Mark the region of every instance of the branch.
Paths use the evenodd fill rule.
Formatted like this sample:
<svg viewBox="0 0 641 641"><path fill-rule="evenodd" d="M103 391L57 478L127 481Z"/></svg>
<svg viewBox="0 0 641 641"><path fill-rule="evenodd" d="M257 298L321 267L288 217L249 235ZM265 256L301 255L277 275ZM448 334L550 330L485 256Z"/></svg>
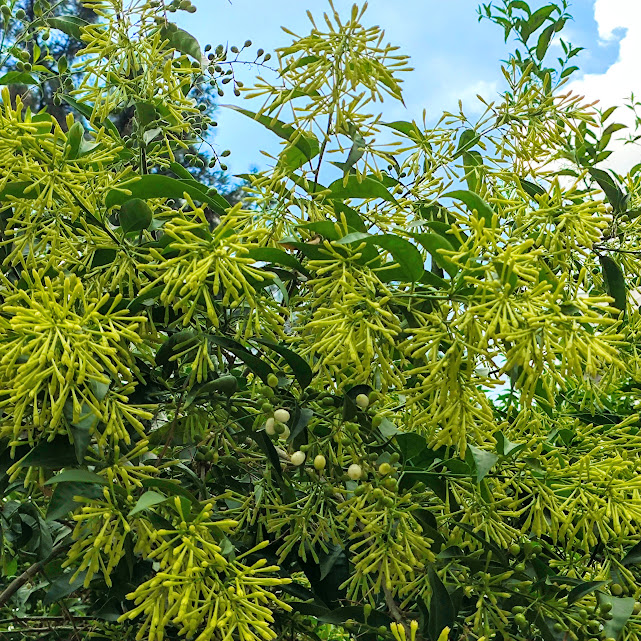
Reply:
<svg viewBox="0 0 641 641"><path fill-rule="evenodd" d="M71 541L63 541L54 547L48 557L35 563L19 576L11 582L7 588L0 594L0 607L4 606L12 596L44 567L47 563L67 549L71 545Z"/></svg>
<svg viewBox="0 0 641 641"><path fill-rule="evenodd" d="M407 618L404 612L403 612L395 601L391 592L385 581L382 581L382 587L386 605L390 614L395 621L403 626L405 630L406 639L411 639L411 631L409 623L410 619ZM416 636L416 641L423 641L421 635L417 633Z"/></svg>

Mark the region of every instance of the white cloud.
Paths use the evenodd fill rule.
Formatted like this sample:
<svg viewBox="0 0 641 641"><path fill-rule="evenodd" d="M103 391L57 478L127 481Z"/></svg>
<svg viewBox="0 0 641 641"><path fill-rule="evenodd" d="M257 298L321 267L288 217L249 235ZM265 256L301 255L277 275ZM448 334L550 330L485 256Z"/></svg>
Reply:
<svg viewBox="0 0 641 641"><path fill-rule="evenodd" d="M602 74L587 74L580 80L571 83L566 87L574 92L585 96L588 101L599 100L599 108L604 110L613 105L623 105L632 93L641 98L641 77L638 72L641 55L641 2L637 0L595 0L594 14L598 27L599 37L604 41L610 41L620 36L619 30L625 30L625 35L620 39L618 60ZM618 143L614 146L615 152L606 162L615 170L624 173L641 160L641 148L636 145L625 145ZM634 124L631 110L623 107L618 109L608 122L622 122L629 125ZM621 130L621 134L625 135L627 130Z"/></svg>

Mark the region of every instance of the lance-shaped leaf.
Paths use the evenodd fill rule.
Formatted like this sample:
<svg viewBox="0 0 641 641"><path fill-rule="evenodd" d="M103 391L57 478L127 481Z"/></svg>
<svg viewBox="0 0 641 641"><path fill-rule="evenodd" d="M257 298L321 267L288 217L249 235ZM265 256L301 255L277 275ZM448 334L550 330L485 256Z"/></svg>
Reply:
<svg viewBox="0 0 641 641"><path fill-rule="evenodd" d="M317 156L320 150L320 146L316 137L312 133L302 132L287 124L274 118L232 105L223 105L223 106L234 110L260 123L281 138L292 144L281 155L281 163L289 169L294 170L300 167L306 162Z"/></svg>
<svg viewBox="0 0 641 641"><path fill-rule="evenodd" d="M338 244L348 244L354 242L364 241L369 244L373 244L389 252L401 270L400 276L410 282L414 282L420 280L424 272L423 260L417 248L407 240L394 234L372 235L360 232L354 232L349 234L337 241Z"/></svg>
<svg viewBox="0 0 641 641"><path fill-rule="evenodd" d="M350 174L346 180L343 178L337 180L330 184L328 188L331 192L328 198L345 200L354 198L359 199L374 199L379 198L386 201L398 204L394 197L383 184L382 182L372 177L368 177L360 179L354 174Z"/></svg>
<svg viewBox="0 0 641 641"><path fill-rule="evenodd" d="M445 194L444 196L462 201L471 211L476 210L479 216L484 219L488 228L491 224L494 213L488 204L476 193L468 190L456 190Z"/></svg>
<svg viewBox="0 0 641 641"><path fill-rule="evenodd" d="M183 199L186 192L196 201L207 204L214 211L220 215L224 215L225 211L229 206L228 202L214 190L201 186L196 186L193 181L176 179L158 174L150 174L128 181L119 184L117 189L113 189L108 192L105 201L106 208L124 204L126 201L136 198L145 199L160 198Z"/></svg>
<svg viewBox="0 0 641 641"><path fill-rule="evenodd" d="M614 307L625 313L626 306L627 290L624 276L622 271L618 264L610 256L604 255L600 255L599 260L602 268L603 276L607 292L614 300Z"/></svg>
<svg viewBox="0 0 641 641"><path fill-rule="evenodd" d="M617 184L613 176L609 173L603 170L595 168L591 168L589 172L593 179L596 181L603 191L607 200L613 208L615 212L620 213L624 212L627 199Z"/></svg>

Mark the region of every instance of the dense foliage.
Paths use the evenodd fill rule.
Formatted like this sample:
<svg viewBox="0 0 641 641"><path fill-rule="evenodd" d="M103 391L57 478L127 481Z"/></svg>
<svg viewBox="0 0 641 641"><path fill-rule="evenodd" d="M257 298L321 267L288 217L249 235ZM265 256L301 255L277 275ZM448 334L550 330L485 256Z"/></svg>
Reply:
<svg viewBox="0 0 641 641"><path fill-rule="evenodd" d="M552 61L550 43L569 18L566 4L534 8L521 0L480 7L480 17L497 23L516 47L503 68L507 88L472 123L462 108L437 122L383 122L374 112L381 99L402 100L401 79L409 61L366 21L365 6L342 18L333 10L272 56L246 47L204 47L170 20L177 10L195 11L189 0L84 0L95 21L57 13L57 5L41 0L32 21L8 0L0 0L5 33L15 34L0 53L16 63L5 76L0 111L0 473L3 588L0 592L0 635L9 639L240 639L360 637L367 641L640 639L641 485L639 311L634 303L641 269L639 167L620 177L600 167L621 124L563 89L579 50L562 39L563 57ZM216 190L195 179L185 164L201 160L180 152L203 138L211 122L196 98L200 90L244 92L232 69L242 59L260 65L263 74L245 94L264 101L258 113L234 106L282 138L282 149L267 171L248 176L248 197L232 206ZM63 124L46 111L29 108L17 87L57 86L54 102L71 108ZM25 46L49 30L83 43L72 65L47 45ZM383 128L397 137L392 145L375 143ZM115 124L125 110L131 115L127 128Z"/></svg>

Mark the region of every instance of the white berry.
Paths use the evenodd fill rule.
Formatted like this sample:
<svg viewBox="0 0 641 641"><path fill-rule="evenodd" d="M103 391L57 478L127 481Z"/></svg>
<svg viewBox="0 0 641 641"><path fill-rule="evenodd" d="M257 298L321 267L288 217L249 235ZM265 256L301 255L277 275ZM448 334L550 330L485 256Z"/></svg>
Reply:
<svg viewBox="0 0 641 641"><path fill-rule="evenodd" d="M347 473L350 479L355 480L359 480L362 476L363 471L360 465L356 464L351 464L348 469Z"/></svg>
<svg viewBox="0 0 641 641"><path fill-rule="evenodd" d="M326 459L322 454L318 454L315 458L313 464L315 468L317 471L321 471L325 469L326 465Z"/></svg>
<svg viewBox="0 0 641 641"><path fill-rule="evenodd" d="M274 410L274 419L283 423L287 423L289 421L290 417L290 413L285 409L280 409Z"/></svg>
<svg viewBox="0 0 641 641"><path fill-rule="evenodd" d="M269 418L266 420L265 427L265 432L269 435L273 435L276 433L275 430L275 422L274 418Z"/></svg>
<svg viewBox="0 0 641 641"><path fill-rule="evenodd" d="M366 409L368 407L369 403L369 398L367 395L363 394L358 394L356 397L355 401L358 407L362 409Z"/></svg>
<svg viewBox="0 0 641 641"><path fill-rule="evenodd" d="M290 458L292 464L296 466L299 466L303 464L307 455L300 450L293 453Z"/></svg>

